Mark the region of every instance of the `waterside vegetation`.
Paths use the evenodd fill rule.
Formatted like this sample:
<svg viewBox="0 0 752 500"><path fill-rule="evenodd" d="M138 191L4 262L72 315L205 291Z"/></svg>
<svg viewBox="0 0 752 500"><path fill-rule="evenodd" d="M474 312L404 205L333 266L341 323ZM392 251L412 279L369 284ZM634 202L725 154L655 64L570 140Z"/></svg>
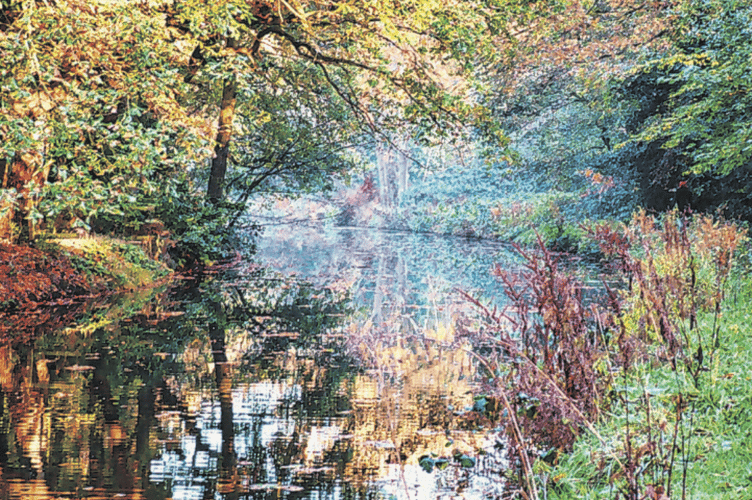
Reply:
<svg viewBox="0 0 752 500"><path fill-rule="evenodd" d="M462 298L475 309L462 315L451 331L432 325L422 336L438 343L460 338L471 345L456 363L484 372L485 394L478 396L478 426L499 429L506 437L510 465L504 482L509 498L613 498L617 499L740 498L749 488L752 339L749 224L752 219L752 6L743 0L614 1L547 0L536 2L489 0L378 2L342 1L160 1L140 2L60 0L56 2L0 0L0 340L8 344L28 341L16 333L63 326L81 315L72 302L127 291L135 298L121 302L122 316L147 306L149 296L173 270L205 270L228 256L252 257L261 206L282 213L296 197L316 196L316 220L512 242L522 259L522 271L490 270L505 286L510 305L500 310L468 292ZM211 352L224 352L228 316L253 304L253 289L213 290L199 313ZM386 345L369 319L351 330L351 351L363 366L409 355L401 345ZM563 254L582 256L612 272L595 297L562 264ZM433 445L419 461L427 471L448 463ZM319 304L326 314L340 313L345 298L336 293ZM469 447L457 447L459 464L473 467ZM282 304L299 320L295 297ZM95 324L108 321L87 309Z"/></svg>
<svg viewBox="0 0 752 500"><path fill-rule="evenodd" d="M628 226L616 228L601 224L591 234L624 279L619 285L607 285L603 297L583 299L583 286L558 265L556 257L544 248L538 253L521 250L527 262L521 274L498 270L513 304L507 311L488 310L479 301L484 327L478 341L497 350L483 359L488 372L491 393L498 397L506 418L502 419L519 476L511 478L523 498L737 498L748 489L747 454L743 444L749 431L743 414L747 411L749 320L748 240L745 231L732 223L717 221L707 215L688 218L673 211L659 218L638 211Z"/></svg>
<svg viewBox="0 0 752 500"><path fill-rule="evenodd" d="M147 253L141 246L106 238L82 238L73 237L49 239L37 242L34 248L0 243L0 342L23 342L36 332L65 325L94 304L110 301L117 294L131 294L136 302L143 304L157 290L169 281L174 273L168 266Z"/></svg>

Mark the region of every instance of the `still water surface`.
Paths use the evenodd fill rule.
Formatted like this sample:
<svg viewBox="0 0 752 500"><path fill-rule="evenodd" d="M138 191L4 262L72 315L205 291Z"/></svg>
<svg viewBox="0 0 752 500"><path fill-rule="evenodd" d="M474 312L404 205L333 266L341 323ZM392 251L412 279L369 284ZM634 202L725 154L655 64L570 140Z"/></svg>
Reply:
<svg viewBox="0 0 752 500"><path fill-rule="evenodd" d="M199 279L186 279L150 297L144 293L121 296L84 308L81 320L63 327L36 331L34 341L0 346L0 499L110 498L196 500L201 499L374 499L493 498L500 495L505 461L492 425L471 409L480 390L477 363L452 325L467 307L458 294L458 288L499 301L502 287L488 273L495 261L511 267L513 260L506 246L463 239L357 229L283 226L266 230L256 259ZM436 467L429 472L420 463L427 456Z"/></svg>

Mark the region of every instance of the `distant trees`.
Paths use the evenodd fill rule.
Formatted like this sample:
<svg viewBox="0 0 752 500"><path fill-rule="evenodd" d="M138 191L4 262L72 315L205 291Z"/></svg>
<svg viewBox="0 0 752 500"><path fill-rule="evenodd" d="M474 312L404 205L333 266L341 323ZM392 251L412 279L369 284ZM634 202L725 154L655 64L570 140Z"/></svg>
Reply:
<svg viewBox="0 0 752 500"><path fill-rule="evenodd" d="M631 196L648 209L663 210L678 205L706 211L722 210L726 215L752 220L752 139L750 85L752 5L739 0L684 0L677 2L597 2L568 9L567 18L551 25L549 35L520 49L511 67L496 66L486 74L488 79L508 91L500 92L488 104L494 115L515 140L524 137L521 164L547 169L551 176L564 175L563 182L583 180L582 172L590 169L614 178L621 197Z"/></svg>
<svg viewBox="0 0 752 500"><path fill-rule="evenodd" d="M244 141L239 122L256 129L267 128L263 121L278 121L289 128L283 135L297 134L295 120L305 127L319 123L347 145L366 136L386 136L385 131L411 123L432 134L456 133L467 124L485 121L470 99L456 92L456 80L472 80L474 71L469 61L495 59L499 29L507 22L495 1L466 0L450 6L424 0L373 3L349 0L326 2L245 2L226 0L210 5L195 1L171 5L167 16L185 32L185 40L192 48L190 82L208 86L219 79L223 81L218 111L219 119L207 196L215 203L222 201L226 187L235 184L234 175L248 178L231 140ZM291 105L282 113L269 115L269 101L280 97ZM276 158L267 171L290 171L274 151L266 151L260 156ZM340 118L335 124L326 116L334 113ZM254 166L254 179L259 180L259 169ZM341 165L351 162L343 153ZM467 51L470 40L475 40L472 51ZM333 148L344 153L347 148Z"/></svg>
<svg viewBox="0 0 752 500"><path fill-rule="evenodd" d="M414 161L407 156L407 142L403 139L397 143L382 141L376 144L376 167L378 175L379 200L383 207L389 210L393 210L398 206L401 194L405 193L409 186L409 166Z"/></svg>

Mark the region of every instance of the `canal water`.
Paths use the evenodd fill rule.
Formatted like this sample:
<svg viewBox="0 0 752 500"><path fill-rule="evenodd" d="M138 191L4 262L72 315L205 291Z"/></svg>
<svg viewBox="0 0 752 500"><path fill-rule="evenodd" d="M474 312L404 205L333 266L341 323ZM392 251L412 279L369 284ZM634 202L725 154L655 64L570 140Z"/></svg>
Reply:
<svg viewBox="0 0 752 500"><path fill-rule="evenodd" d="M257 257L200 277L188 277L159 290L119 296L80 308L76 320L17 336L30 339L0 346L0 499L294 499L480 499L501 497L507 469L501 437L483 410L482 374L470 343L455 326L473 316L460 291L468 292L490 304L503 305L503 289L491 273L492 265L515 266L512 252L504 245L460 238L350 228L286 225L267 228L259 243Z"/></svg>

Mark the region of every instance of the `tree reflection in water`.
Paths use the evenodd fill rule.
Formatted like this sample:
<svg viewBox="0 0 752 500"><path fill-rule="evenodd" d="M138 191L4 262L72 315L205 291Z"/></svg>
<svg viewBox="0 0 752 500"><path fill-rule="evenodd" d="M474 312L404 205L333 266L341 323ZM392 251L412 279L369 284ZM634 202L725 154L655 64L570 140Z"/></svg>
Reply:
<svg viewBox="0 0 752 500"><path fill-rule="evenodd" d="M107 498L189 499L308 498L331 499L370 498L487 498L502 465L493 450L494 435L475 431L459 411L473 405L475 367L449 325L419 328L405 320L408 304L374 293L369 296L381 307L377 316L352 311L346 287L320 287L247 268L186 284L151 299L101 308L74 325L37 336L33 342L0 346L0 473L0 499ZM425 456L449 457L451 465L446 471L429 473L420 468L419 459ZM396 270L397 286L410 290L405 263L381 258L382 268ZM478 457L475 468L466 470L450 459L457 452ZM385 270L381 287L391 286ZM452 319L448 308L440 316Z"/></svg>

